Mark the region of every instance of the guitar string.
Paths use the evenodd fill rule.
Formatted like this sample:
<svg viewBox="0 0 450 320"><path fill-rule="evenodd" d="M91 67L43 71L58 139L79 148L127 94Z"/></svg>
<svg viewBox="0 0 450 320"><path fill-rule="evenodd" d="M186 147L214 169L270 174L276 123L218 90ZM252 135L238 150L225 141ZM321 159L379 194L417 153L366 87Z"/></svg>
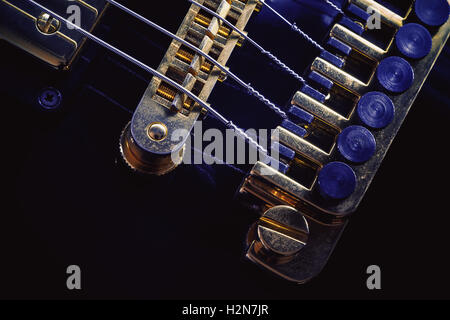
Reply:
<svg viewBox="0 0 450 320"><path fill-rule="evenodd" d="M198 54L209 60L212 64L217 66L220 70L226 74L240 85L245 88L249 94L255 97L280 116L284 119L286 119L287 115L281 108L277 106L258 91L252 87L250 83L246 83L224 66L204 52L195 46L146 18L139 14L124 6L116 1L112 0L105 0L119 9L129 14L135 18L154 28L175 40L179 42L193 50Z"/></svg>
<svg viewBox="0 0 450 320"><path fill-rule="evenodd" d="M139 60L131 56L94 35L84 29L73 23L47 8L33 0L26 0L30 3L38 7L42 10L59 19L63 22L75 29L86 37L114 53L118 55L153 75L154 76L166 82L188 96L202 107L208 110L212 116L220 121L226 126L234 130L239 135L264 154L269 155L266 149L260 145L240 128L235 125L232 121L227 119L207 103L194 94L165 75L148 66Z"/></svg>
<svg viewBox="0 0 450 320"><path fill-rule="evenodd" d="M305 39L312 44L318 49L321 51L325 51L325 49L305 32L299 28L296 24L289 21L281 14L266 2L266 0L259 0L260 2L285 23L290 26L290 28L299 34Z"/></svg>
<svg viewBox="0 0 450 320"><path fill-rule="evenodd" d="M336 10L336 11L345 16L345 15L344 11L331 1L330 0L326 0L324 1Z"/></svg>
<svg viewBox="0 0 450 320"><path fill-rule="evenodd" d="M195 148L194 144L191 143L191 150L197 153L202 155L204 160L205 158L211 161L216 164L223 165L227 166L233 170L245 175L247 173L242 170L236 166L203 151L199 149ZM124 111L132 115L133 111L127 108L117 101L113 99L106 94L100 90L96 88L91 85L87 85L85 89L91 90L91 91L107 100L111 103L119 108ZM196 137L191 131L191 139ZM203 160L202 163L206 162Z"/></svg>
<svg viewBox="0 0 450 320"><path fill-rule="evenodd" d="M225 18L221 16L212 10L194 0L186 0L197 6L206 12L220 20L237 33L252 45L257 48L260 52L268 57L272 60L286 72L302 83L304 84L307 81L303 78L290 68L273 54L271 52L266 50L260 45L245 33L239 29Z"/></svg>
<svg viewBox="0 0 450 320"><path fill-rule="evenodd" d="M322 52L326 49L323 47L305 32L294 23L292 23L288 20L281 14L275 9L266 2L266 0L258 0L271 11L285 23L290 26L290 28L299 34L305 39ZM343 10L339 8L339 7L329 0L325 0L325 2L336 10L341 14L345 16L345 14Z"/></svg>
<svg viewBox="0 0 450 320"><path fill-rule="evenodd" d="M117 2L113 0L106 0L106 1L151 26L157 29L167 35L189 47L207 59L215 65L239 84L247 89L249 93L257 98L283 118L287 118L287 114L252 87L251 84L247 84L233 73L199 49L163 28L140 15ZM304 84L306 81L281 61L268 51L263 48L244 33L216 13L193 0L187 0L200 7L217 18L223 21L247 40L264 54L268 56L286 71ZM286 23L295 31L299 33L306 39L321 51L326 50L298 27L295 23L291 23L273 8L264 1L266 0L259 1ZM231 121L227 120L219 114L211 113L225 124L234 127L238 133L245 136L245 134L242 129L236 127ZM324 1L339 12L343 14L342 10L329 0ZM138 66L142 67L151 73L147 68L151 68L142 64L140 61L136 60ZM255 143L249 136L245 137L253 144ZM256 143L258 148L268 152ZM41 6L42 9L45 9L51 13L51 11ZM29 0L30 1L39 6L35 1ZM182 90L185 95L187 90ZM125 58L122 54L115 52ZM80 31L81 27L76 29ZM54 12L53 15L57 16ZM167 82L172 85L168 80Z"/></svg>

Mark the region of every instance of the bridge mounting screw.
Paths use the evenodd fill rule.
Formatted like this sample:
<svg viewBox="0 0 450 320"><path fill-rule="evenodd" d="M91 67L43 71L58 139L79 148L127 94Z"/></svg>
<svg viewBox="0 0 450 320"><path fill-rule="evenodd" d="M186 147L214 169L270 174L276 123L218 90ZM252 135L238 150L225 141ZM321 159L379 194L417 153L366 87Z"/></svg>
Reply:
<svg viewBox="0 0 450 320"><path fill-rule="evenodd" d="M309 236L309 228L308 223L302 214L298 211L290 206L280 205L271 208L265 212L258 222L257 230L260 241L266 249L281 256L292 256L298 253L307 243Z"/></svg>
<svg viewBox="0 0 450 320"><path fill-rule="evenodd" d="M58 108L61 104L62 99L62 95L60 91L54 88L50 87L43 89L39 95L38 100L39 105L45 109L49 110L53 110Z"/></svg>
<svg viewBox="0 0 450 320"><path fill-rule="evenodd" d="M48 13L42 12L36 21L36 24L37 28L41 33L49 35L56 33L59 29L61 24L60 21L54 18L50 15Z"/></svg>

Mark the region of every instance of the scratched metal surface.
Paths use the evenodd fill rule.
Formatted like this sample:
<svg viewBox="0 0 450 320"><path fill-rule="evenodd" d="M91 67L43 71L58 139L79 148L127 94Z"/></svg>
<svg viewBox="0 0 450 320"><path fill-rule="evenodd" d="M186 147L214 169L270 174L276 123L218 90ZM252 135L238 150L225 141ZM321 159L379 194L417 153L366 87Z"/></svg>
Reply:
<svg viewBox="0 0 450 320"><path fill-rule="evenodd" d="M148 75L91 43L87 45L70 76L51 71L19 51L1 42L1 104L4 123L3 154L4 187L0 220L2 297L175 298L336 298L448 297L449 278L443 276L450 266L442 257L446 249L442 237L450 220L445 209L446 188L438 185L450 178L445 157L434 149L446 149L447 123L450 119L450 95L448 90L450 51L445 49L393 145L359 210L354 214L344 235L322 274L308 285L297 286L276 278L244 259L244 243L246 232L256 218L256 214L231 200L244 175L238 170L224 166L182 166L167 176L160 178L133 177L120 163L118 148L119 134L131 115L150 79ZM169 43L168 39L115 10L109 10L95 32L152 66L157 66ZM264 11L253 17L247 29L250 35L297 70L305 70L318 52ZM248 45L235 51L228 66L279 104L284 106L299 87L296 83L270 66L268 61ZM279 124L279 119L227 80L215 88L209 101L221 112L245 128L272 128ZM324 39L333 21L333 12L320 0L279 0L271 3L317 39ZM140 1L121 1L175 32L189 5L180 0L172 9L144 7ZM54 113L42 112L34 105L39 89L54 85L64 91L64 103L61 111ZM382 282L388 284L379 296L365 290L365 267L378 263L385 271ZM65 268L72 263L82 267L84 290L76 294L65 290ZM204 127L221 127L214 119L206 118ZM428 152L419 152L417 146L426 143ZM417 184L424 186L419 192Z"/></svg>

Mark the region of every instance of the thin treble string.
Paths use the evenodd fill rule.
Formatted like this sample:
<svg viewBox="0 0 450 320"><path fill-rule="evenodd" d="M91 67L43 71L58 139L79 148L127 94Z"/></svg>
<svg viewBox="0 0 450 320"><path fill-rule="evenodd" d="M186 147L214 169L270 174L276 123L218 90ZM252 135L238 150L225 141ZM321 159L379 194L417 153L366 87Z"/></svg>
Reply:
<svg viewBox="0 0 450 320"><path fill-rule="evenodd" d="M213 117L217 119L228 127L232 129L260 151L267 155L267 150L261 146L251 137L238 127L231 121L227 119L207 103L185 88L163 74L152 68L135 58L131 56L94 35L45 7L33 0L26 0L30 3L38 7L42 10L57 18L93 41L114 53L134 64L158 78L164 81L185 94L202 107L208 110Z"/></svg>
<svg viewBox="0 0 450 320"><path fill-rule="evenodd" d="M345 14L343 10L336 5L331 1L330 0L326 0L324 1L336 10L336 11L345 16Z"/></svg>
<svg viewBox="0 0 450 320"><path fill-rule="evenodd" d="M302 83L306 82L303 78L285 64L274 55L270 52L266 50L260 45L246 34L235 26L225 18L221 16L212 10L194 0L186 0L197 6L206 12L220 20L237 33L247 41L255 47L263 54L267 56L271 59L286 72Z"/></svg>
<svg viewBox="0 0 450 320"><path fill-rule="evenodd" d="M106 0L106 1L139 20L154 28L175 40L179 42L193 50L198 54L202 56L208 60L240 85L245 88L249 94L255 97L276 113L285 120L287 118L287 114L282 110L258 91L252 87L250 83L246 83L224 66L204 52L190 43L167 30L146 18L139 14L124 6L116 1L112 0Z"/></svg>
<svg viewBox="0 0 450 320"><path fill-rule="evenodd" d="M306 33L299 28L296 24L289 21L282 15L268 4L267 4L266 0L259 0L260 2L277 16L284 22L288 25L290 26L290 28L299 34L318 49L321 51L325 51L325 49L318 43L313 39Z"/></svg>

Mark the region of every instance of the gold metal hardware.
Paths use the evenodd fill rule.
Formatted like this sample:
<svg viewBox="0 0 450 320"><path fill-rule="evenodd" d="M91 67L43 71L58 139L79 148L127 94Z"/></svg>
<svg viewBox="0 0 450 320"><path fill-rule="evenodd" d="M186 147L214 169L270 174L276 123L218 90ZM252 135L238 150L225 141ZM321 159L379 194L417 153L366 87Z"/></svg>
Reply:
<svg viewBox="0 0 450 320"><path fill-rule="evenodd" d="M267 252L267 254L272 254L274 259L286 257L291 257L298 253L307 243L309 235L309 227L305 218L295 209L289 206L275 206L266 211L257 223L257 239L254 241L260 241Z"/></svg>
<svg viewBox="0 0 450 320"><path fill-rule="evenodd" d="M120 152L126 164L134 171L144 174L148 174L163 175L175 169L182 161L185 148L183 146L175 152L164 156L156 156L147 152L140 147L133 138L131 131L130 124L128 124L123 131L120 138ZM167 127L157 124L148 125L147 134L148 138L156 143L159 141L164 140L168 133Z"/></svg>
<svg viewBox="0 0 450 320"><path fill-rule="evenodd" d="M77 31L69 29L65 24L47 14L36 7L28 6L16 1L0 0L0 37L14 45L23 49L43 61L56 68L68 69L85 41L85 37ZM88 30L92 30L98 22L105 11L107 4L93 6L81 0L77 0L80 4L81 16L83 20L83 24ZM60 0L48 0L45 5L51 5L53 1L57 7ZM15 32L18 28L21 32Z"/></svg>
<svg viewBox="0 0 450 320"><path fill-rule="evenodd" d="M166 126L162 123L158 122L154 123L152 123L148 126L147 133L150 139L154 140L155 141L161 141L166 138L168 134L168 130Z"/></svg>
<svg viewBox="0 0 450 320"><path fill-rule="evenodd" d="M404 17L402 17L383 6L377 2L373 0L351 0L351 2L363 9L365 12L369 8L376 10L380 15L383 23L392 26L396 28L400 28L403 24L403 23L409 15L412 10L413 1L410 1L411 3Z"/></svg>
<svg viewBox="0 0 450 320"><path fill-rule="evenodd" d="M131 157L131 159L124 159L129 163L141 163L141 165L133 165L140 170L155 174L163 174L169 171L166 167L160 165L154 158L167 159L172 154L183 148L183 139L177 143L168 138L156 142L148 137L146 125L150 123L164 123L169 135L177 129L185 129L188 134L193 127L195 123L204 113L187 97L158 79L154 77L146 91L137 109L127 134L123 135L122 143L123 157ZM199 98L206 101L217 81L223 81L226 77L221 71L196 53L187 49L174 39L170 45L157 71L169 76L170 72L175 72L183 80L179 83L189 91L195 91ZM239 40L239 36L223 26L216 17L210 18L201 13L198 6L192 4L176 35L195 44L202 51L212 56L220 63L225 65ZM249 0L245 2L222 0L210 3L215 4L215 11L222 17L230 16L236 23L236 27L243 30L248 22L257 4L256 0ZM156 167L151 168L151 164L156 163ZM175 161L172 165L177 165L179 161ZM204 0L197 1L203 4ZM167 160L161 160L164 164Z"/></svg>
<svg viewBox="0 0 450 320"><path fill-rule="evenodd" d="M42 33L50 35L55 33L59 30L60 26L60 21L52 17L47 13L41 13L37 20L37 27Z"/></svg>
<svg viewBox="0 0 450 320"><path fill-rule="evenodd" d="M318 168L330 162L340 160L336 145L325 151L286 129L279 127L278 142L290 148L296 153L285 175L261 162L256 163L240 188L240 193L254 199L262 212L283 206L289 206L305 217L310 229L307 244L297 253L284 259L272 244L271 239L266 240L258 230L262 228L269 228L272 236L276 233L277 246L282 248L298 236L288 232L285 225L264 216L249 230L247 257L252 261L286 279L299 283L306 282L321 271L347 223L349 214L356 210L406 116L450 35L450 19L433 34L431 51L425 58L410 62L414 72L414 82L408 90L401 94L390 94L389 98L393 101L396 109L394 119L391 124L382 130L373 132L377 146L377 153L365 163L357 165L350 165L356 174L357 180L355 192L346 199L339 201L329 201L320 195L317 185ZM359 123L354 110L359 99L366 92L376 90L377 82L373 71L368 81L364 81L344 70L337 67L321 58L315 58L311 68L333 82L333 86L324 103L320 102L301 92L297 92L292 99L293 104L314 115L313 123L318 121L336 135L344 128ZM380 48L364 38L339 25L335 25L329 35L344 42L376 66L382 59L393 54L393 37L385 50ZM410 12L410 7L405 17L400 17L373 1L369 0L350 0L362 8L372 5L380 12L384 23L394 28L402 26ZM304 166L316 171L316 177L310 185L305 185L293 175L292 168L297 165ZM345 114L336 111L331 103L339 93L346 96L352 109Z"/></svg>

